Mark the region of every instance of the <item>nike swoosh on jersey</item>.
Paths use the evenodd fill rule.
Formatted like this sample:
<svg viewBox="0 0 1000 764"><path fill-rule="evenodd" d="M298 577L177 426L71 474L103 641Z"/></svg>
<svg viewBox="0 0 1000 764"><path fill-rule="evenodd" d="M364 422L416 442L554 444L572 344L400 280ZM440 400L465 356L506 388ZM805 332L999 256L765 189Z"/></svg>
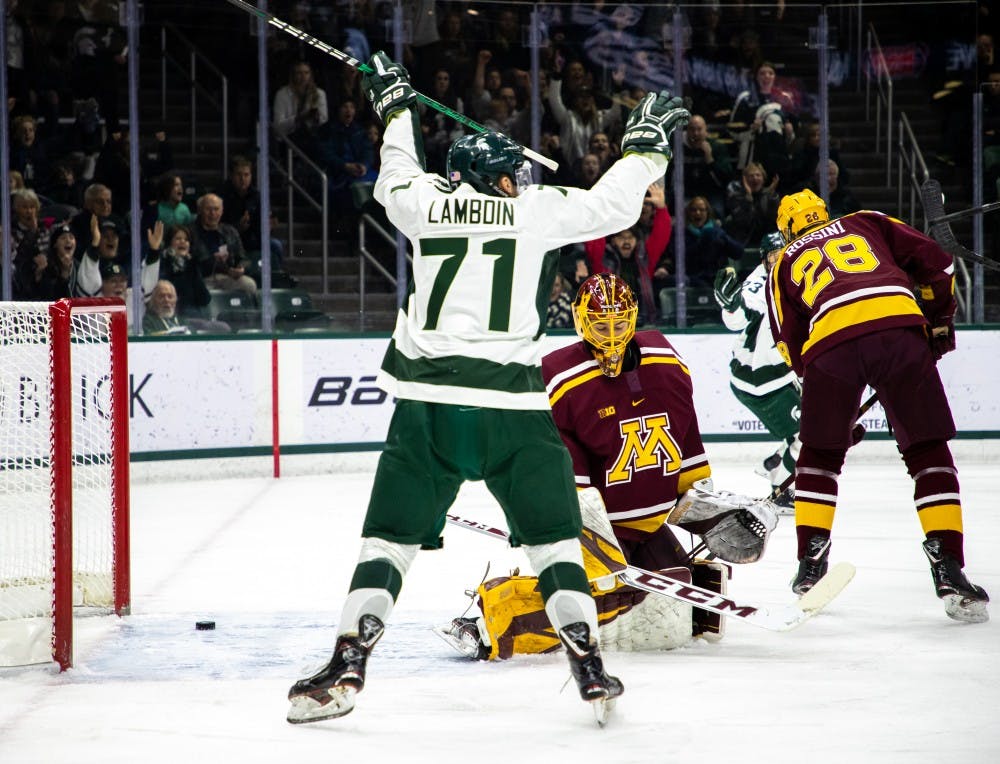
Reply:
<svg viewBox="0 0 1000 764"><path fill-rule="evenodd" d="M641 399L632 401L632 406L635 407L641 404L645 399L646 398L641 398Z"/></svg>

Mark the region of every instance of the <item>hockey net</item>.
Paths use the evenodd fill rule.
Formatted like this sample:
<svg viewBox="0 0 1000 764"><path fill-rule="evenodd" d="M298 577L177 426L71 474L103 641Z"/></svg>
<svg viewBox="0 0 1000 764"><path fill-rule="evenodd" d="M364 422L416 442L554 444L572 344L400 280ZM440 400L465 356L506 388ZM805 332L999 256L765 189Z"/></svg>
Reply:
<svg viewBox="0 0 1000 764"><path fill-rule="evenodd" d="M74 608L123 614L129 609L127 328L124 304L116 300L92 299L37 303L0 303L0 667L54 661L64 669L72 665Z"/></svg>

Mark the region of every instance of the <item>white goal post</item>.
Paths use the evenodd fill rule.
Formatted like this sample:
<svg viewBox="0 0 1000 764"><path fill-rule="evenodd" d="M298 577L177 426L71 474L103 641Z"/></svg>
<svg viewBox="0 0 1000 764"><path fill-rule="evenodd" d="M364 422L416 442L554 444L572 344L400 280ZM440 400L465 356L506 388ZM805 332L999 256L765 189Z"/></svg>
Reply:
<svg viewBox="0 0 1000 764"><path fill-rule="evenodd" d="M53 303L0 302L0 667L54 661L64 670L73 664L73 608L128 614L130 605L129 514L129 405L126 310L121 300L95 298L57 301Z"/></svg>

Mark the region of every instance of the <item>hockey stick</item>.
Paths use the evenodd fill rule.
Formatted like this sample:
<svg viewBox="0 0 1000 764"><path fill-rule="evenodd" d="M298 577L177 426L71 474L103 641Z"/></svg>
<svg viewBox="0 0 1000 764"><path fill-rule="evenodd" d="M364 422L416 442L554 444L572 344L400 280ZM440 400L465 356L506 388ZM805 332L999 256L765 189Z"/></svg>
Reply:
<svg viewBox="0 0 1000 764"><path fill-rule="evenodd" d="M368 74L372 71L366 64L322 41L243 0L226 0L232 5L267 22L267 23L326 54L346 64ZM418 92L417 99L429 107L444 114L454 120L478 133L487 132L487 128L445 105L423 94ZM558 170L558 163L526 147L522 147L524 155L553 171Z"/></svg>
<svg viewBox="0 0 1000 764"><path fill-rule="evenodd" d="M930 236L950 255L975 263L992 270L1000 270L1000 263L970 250L959 243L948 221L956 219L979 212L987 212L1000 208L1000 203L995 203L949 215L945 215L944 199L940 182L930 177L921 187L920 192L925 218L930 228Z"/></svg>
<svg viewBox="0 0 1000 764"><path fill-rule="evenodd" d="M719 615L737 619L754 626L773 631L787 631L795 628L819 612L836 597L851 580L856 572L853 564L842 562L833 566L798 602L769 609L750 605L742 605L717 592L671 578L666 575L629 565L615 572L622 582L641 590L674 599ZM448 513L447 522L486 535L498 540L510 541L507 531Z"/></svg>

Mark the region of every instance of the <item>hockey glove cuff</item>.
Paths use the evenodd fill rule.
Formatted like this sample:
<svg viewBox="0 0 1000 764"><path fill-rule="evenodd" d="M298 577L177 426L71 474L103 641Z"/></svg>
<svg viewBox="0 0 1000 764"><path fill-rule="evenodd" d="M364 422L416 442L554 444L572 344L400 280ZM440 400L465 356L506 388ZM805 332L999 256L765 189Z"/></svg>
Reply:
<svg viewBox="0 0 1000 764"><path fill-rule="evenodd" d="M946 317L938 320L935 324L930 327L929 334L930 347L936 361L940 359L943 355L956 349L956 341L953 317Z"/></svg>
<svg viewBox="0 0 1000 764"><path fill-rule="evenodd" d="M362 87L376 114L383 124L388 124L389 119L396 113L412 106L417 100L416 93L410 84L407 70L400 64L393 62L384 52L380 51L372 55L368 62L369 71L362 74Z"/></svg>
<svg viewBox="0 0 1000 764"><path fill-rule="evenodd" d="M642 153L659 153L665 155L668 160L672 158L671 137L675 129L687 124L691 116L682 99L678 97L672 97L670 93L664 90L657 94L649 92L629 115L622 141L622 155L629 152Z"/></svg>

